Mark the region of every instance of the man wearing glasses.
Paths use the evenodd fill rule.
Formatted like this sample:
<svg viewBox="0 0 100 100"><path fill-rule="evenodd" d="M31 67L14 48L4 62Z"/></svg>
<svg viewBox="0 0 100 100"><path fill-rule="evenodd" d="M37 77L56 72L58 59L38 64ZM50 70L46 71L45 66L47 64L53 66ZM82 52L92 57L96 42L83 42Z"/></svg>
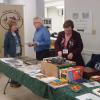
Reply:
<svg viewBox="0 0 100 100"><path fill-rule="evenodd" d="M29 47L34 46L34 50L36 51L36 56L37 60L42 60L44 58L49 57L49 53L50 43L50 34L47 28L43 26L43 22L41 18L37 17L35 17L33 21L34 27L35 25L36 30L34 34L33 43L29 43L28 45Z"/></svg>

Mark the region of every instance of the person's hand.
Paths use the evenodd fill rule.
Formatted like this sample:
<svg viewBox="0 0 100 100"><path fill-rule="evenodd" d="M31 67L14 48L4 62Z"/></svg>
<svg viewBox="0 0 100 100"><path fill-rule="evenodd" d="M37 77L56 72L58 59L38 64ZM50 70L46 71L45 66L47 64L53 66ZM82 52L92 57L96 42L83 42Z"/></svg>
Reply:
<svg viewBox="0 0 100 100"><path fill-rule="evenodd" d="M35 47L39 46L39 43L38 42L34 42L33 45Z"/></svg>
<svg viewBox="0 0 100 100"><path fill-rule="evenodd" d="M58 56L61 57L62 57L62 51L58 51Z"/></svg>
<svg viewBox="0 0 100 100"><path fill-rule="evenodd" d="M36 47L40 44L38 42L30 43L30 42L26 44L30 47L34 46L35 47Z"/></svg>
<svg viewBox="0 0 100 100"><path fill-rule="evenodd" d="M71 60L73 59L73 53L69 53L68 55L68 59Z"/></svg>
<svg viewBox="0 0 100 100"><path fill-rule="evenodd" d="M34 46L33 45L33 43L30 43L30 42L26 44L30 47Z"/></svg>

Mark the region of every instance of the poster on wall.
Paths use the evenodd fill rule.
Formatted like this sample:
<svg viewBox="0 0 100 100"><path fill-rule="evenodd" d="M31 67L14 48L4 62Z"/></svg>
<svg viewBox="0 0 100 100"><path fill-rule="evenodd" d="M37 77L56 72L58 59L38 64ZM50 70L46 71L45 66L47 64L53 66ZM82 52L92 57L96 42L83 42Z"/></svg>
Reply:
<svg viewBox="0 0 100 100"><path fill-rule="evenodd" d="M19 29L22 27L23 23L23 19L21 15L16 11L18 10L6 10L3 12L2 13L0 17L0 23L1 27L5 29L6 30L10 29L9 28L8 24L10 20L15 20L17 22L18 28Z"/></svg>
<svg viewBox="0 0 100 100"><path fill-rule="evenodd" d="M10 20L15 20L17 23L17 27L18 25L19 33L21 38L22 46L24 43L24 32L23 17L23 6L21 5L10 5L0 4L0 57L3 57L3 53L4 41L5 33L8 31L9 27L8 25ZM23 54L24 52L24 47L23 49Z"/></svg>
<svg viewBox="0 0 100 100"><path fill-rule="evenodd" d="M85 12L73 12L71 16L73 21L74 21L75 27L76 30L81 33L92 33L92 13L91 12L87 12L83 11Z"/></svg>

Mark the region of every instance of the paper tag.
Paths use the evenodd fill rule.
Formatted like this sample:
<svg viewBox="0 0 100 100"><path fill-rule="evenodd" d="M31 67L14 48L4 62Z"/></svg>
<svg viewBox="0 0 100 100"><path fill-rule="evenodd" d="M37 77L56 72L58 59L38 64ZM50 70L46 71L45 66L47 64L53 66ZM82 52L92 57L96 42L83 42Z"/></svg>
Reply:
<svg viewBox="0 0 100 100"><path fill-rule="evenodd" d="M68 49L63 49L63 54L68 54Z"/></svg>

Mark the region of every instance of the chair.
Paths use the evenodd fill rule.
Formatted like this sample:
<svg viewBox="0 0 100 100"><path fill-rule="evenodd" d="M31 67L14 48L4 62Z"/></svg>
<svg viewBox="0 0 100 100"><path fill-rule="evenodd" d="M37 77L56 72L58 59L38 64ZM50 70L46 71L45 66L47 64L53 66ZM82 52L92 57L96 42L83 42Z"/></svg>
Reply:
<svg viewBox="0 0 100 100"><path fill-rule="evenodd" d="M90 61L85 65L88 67L90 67L96 69L98 71L100 71L100 54L92 54Z"/></svg>
<svg viewBox="0 0 100 100"><path fill-rule="evenodd" d="M100 76L100 54L92 54L90 61L87 63L84 71L84 78L90 79L90 78L95 75L98 76L96 75Z"/></svg>

